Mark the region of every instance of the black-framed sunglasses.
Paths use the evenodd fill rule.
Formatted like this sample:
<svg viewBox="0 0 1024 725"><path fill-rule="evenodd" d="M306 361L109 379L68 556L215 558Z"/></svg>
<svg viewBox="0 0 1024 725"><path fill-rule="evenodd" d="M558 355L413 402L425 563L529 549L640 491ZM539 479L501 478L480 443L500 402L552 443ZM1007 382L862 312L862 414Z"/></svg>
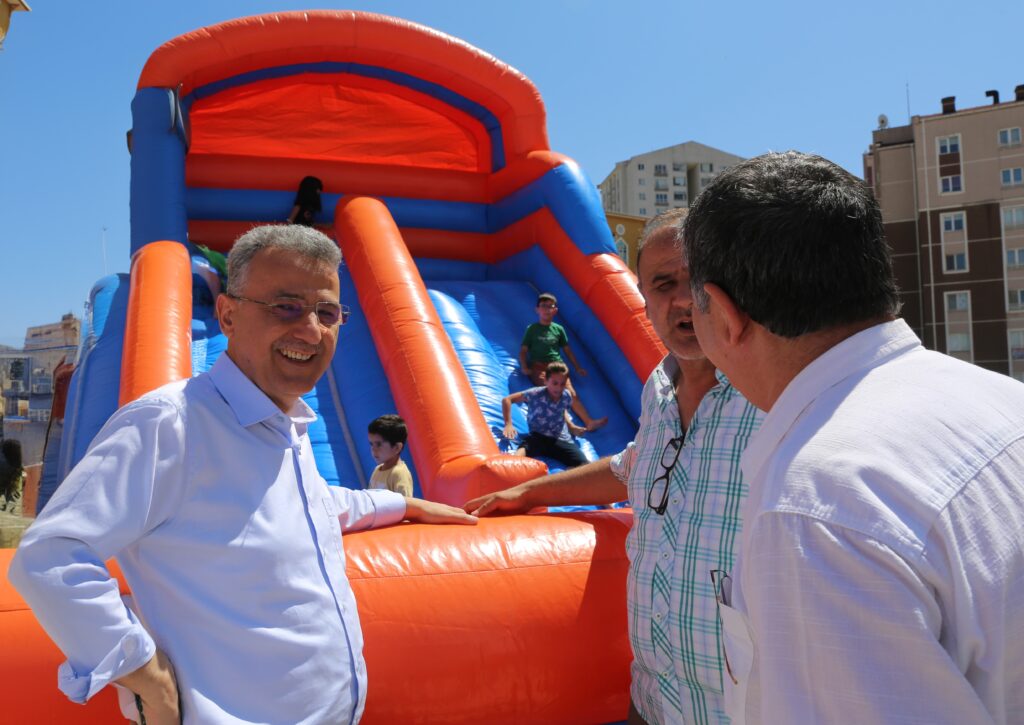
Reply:
<svg viewBox="0 0 1024 725"><path fill-rule="evenodd" d="M663 470L662 474L653 480L649 489L647 505L659 515L664 515L668 505L671 475L678 461L683 445L685 433L668 441L662 453L660 464ZM655 500L660 502L655 504Z"/></svg>
<svg viewBox="0 0 1024 725"><path fill-rule="evenodd" d="M352 311L345 305L327 301L319 301L312 304L306 305L292 298L276 298L270 302L265 302L238 295L226 293L230 298L260 305L268 309L275 318L282 322L289 323L295 322L307 315L309 310L314 310L319 324L325 328L332 328L338 325L344 325L348 320Z"/></svg>

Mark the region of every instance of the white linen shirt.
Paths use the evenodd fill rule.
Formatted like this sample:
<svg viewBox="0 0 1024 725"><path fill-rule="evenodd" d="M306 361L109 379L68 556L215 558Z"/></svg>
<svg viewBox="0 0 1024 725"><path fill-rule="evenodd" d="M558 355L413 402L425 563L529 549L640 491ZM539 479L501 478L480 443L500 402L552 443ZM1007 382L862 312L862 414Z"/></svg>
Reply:
<svg viewBox="0 0 1024 725"><path fill-rule="evenodd" d="M731 568L741 523L741 504L748 492L740 471L740 456L764 416L718 372L716 385L705 394L691 420L678 461L672 471L666 512L660 516L648 504L648 493L654 480L663 474L663 454L669 441L683 434L674 382L680 373L676 360L670 354L654 370L643 388L640 424L635 440L611 460L611 471L627 485L635 516L626 542L630 566L627 579L627 603L629 632L634 658L631 667L631 700L650 725L717 725L727 722L722 694L722 651L710 570Z"/></svg>
<svg viewBox="0 0 1024 725"><path fill-rule="evenodd" d="M726 680L726 700L734 723L1019 723L1024 721L1024 384L923 348L907 324L899 320L865 329L820 356L794 378L776 402L743 457L743 472L750 486L739 558L733 574L731 607L722 607L725 647L733 677Z"/></svg>
<svg viewBox="0 0 1024 725"><path fill-rule="evenodd" d="M286 416L224 354L207 374L160 388L115 412L24 538L10 568L9 578L33 609L40 623L69 659L59 667L58 686L75 702L83 702L111 681L144 665L158 648L167 653L177 676L185 723L355 723L365 705L366 675L356 603L346 575L341 533L397 522L405 515L404 497L387 491L356 491L328 486L316 469L307 431L316 414L300 399ZM131 589L141 622L125 607L103 562L115 556Z"/></svg>

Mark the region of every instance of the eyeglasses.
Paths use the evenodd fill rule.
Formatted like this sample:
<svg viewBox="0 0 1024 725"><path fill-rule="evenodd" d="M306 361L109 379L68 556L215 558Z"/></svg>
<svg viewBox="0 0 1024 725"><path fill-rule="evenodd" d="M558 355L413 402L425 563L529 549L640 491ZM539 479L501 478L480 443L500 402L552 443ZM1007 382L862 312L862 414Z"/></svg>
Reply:
<svg viewBox="0 0 1024 725"><path fill-rule="evenodd" d="M670 476L678 461L682 449L685 434L670 439L662 453L660 464L663 470L662 474L652 481L648 494L647 505L659 515L664 515L668 505ZM654 501L660 501L656 505Z"/></svg>
<svg viewBox="0 0 1024 725"><path fill-rule="evenodd" d="M558 309L558 305L557 304L547 303L543 303L537 306L541 307L539 308L546 309Z"/></svg>
<svg viewBox="0 0 1024 725"><path fill-rule="evenodd" d="M276 298L270 302L265 302L227 293L227 296L237 300L248 302L264 306L281 322L290 323L297 321L307 315L309 310L314 309L319 326L329 329L347 322L351 314L350 308L342 304L326 301L320 301L307 305L302 304L298 301L290 298Z"/></svg>
<svg viewBox="0 0 1024 725"><path fill-rule="evenodd" d="M728 606L727 601L726 584L731 588L731 576L724 570L718 569L710 570L712 585L713 587L719 626L720 631L724 631L724 626L722 620L720 607L724 605ZM738 685L738 681L734 675L728 657L723 638L722 647L723 659L726 671L733 683Z"/></svg>

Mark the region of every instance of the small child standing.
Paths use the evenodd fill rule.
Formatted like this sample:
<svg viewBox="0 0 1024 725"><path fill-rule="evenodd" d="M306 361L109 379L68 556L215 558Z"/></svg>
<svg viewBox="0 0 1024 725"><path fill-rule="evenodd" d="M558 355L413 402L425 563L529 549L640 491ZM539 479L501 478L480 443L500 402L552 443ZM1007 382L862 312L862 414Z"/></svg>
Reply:
<svg viewBox="0 0 1024 725"><path fill-rule="evenodd" d="M568 368L563 362L550 362L545 371L544 386L518 392L502 398L502 410L505 425L503 435L510 440L516 439L517 432L511 422L511 407L513 403L525 402L527 406L527 417L529 432L522 440L517 455L527 455L535 458L541 456L552 458L571 468L586 464L587 460L581 449L570 436L585 433L584 429L572 423L568 413L573 401L573 395L567 390L568 378Z"/></svg>
<svg viewBox="0 0 1024 725"><path fill-rule="evenodd" d="M566 356L581 377L587 377L587 372L579 363L569 344L565 329L553 320L558 308L557 299L553 294L544 292L538 296L536 310L539 322L530 324L525 331L521 344L519 359L521 372L528 377L535 386L543 386L546 368L550 362L563 362L560 351L564 350ZM578 414L589 432L595 430L607 424L607 417L593 419L583 404L567 376L566 386L573 399L572 410Z"/></svg>
<svg viewBox="0 0 1024 725"><path fill-rule="evenodd" d="M409 497L413 497L413 483L410 471L400 456L407 440L407 430L404 420L399 416L392 413L378 417L368 425L368 438L373 458L378 464L372 474L368 485L369 489L386 489Z"/></svg>

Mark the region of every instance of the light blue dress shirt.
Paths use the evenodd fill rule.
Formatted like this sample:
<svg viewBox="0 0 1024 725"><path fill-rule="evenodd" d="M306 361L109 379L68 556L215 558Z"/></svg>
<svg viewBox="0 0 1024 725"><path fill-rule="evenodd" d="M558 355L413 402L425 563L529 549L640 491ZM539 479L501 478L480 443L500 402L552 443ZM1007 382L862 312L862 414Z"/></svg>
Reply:
<svg viewBox="0 0 1024 725"><path fill-rule="evenodd" d="M306 430L316 414L300 399L286 416L223 354L207 374L163 387L120 409L101 430L88 452L24 536L8 575L68 659L58 670L59 687L74 701L83 702L111 681L140 667L160 648L172 661L181 693L185 723L355 723L365 705L366 675L356 603L346 573L341 533L395 523L405 516L405 498L388 491L356 491L328 486L317 471ZM103 562L115 556L132 591L138 618L125 606Z"/></svg>

